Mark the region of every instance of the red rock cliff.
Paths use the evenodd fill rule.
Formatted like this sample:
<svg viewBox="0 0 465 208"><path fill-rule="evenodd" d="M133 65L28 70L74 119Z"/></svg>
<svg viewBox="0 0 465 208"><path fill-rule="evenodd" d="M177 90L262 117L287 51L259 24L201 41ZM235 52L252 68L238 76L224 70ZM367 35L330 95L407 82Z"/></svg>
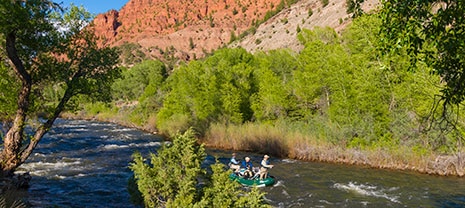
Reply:
<svg viewBox="0 0 465 208"><path fill-rule="evenodd" d="M118 46L127 42L140 44L150 56L157 57L163 54L162 50L169 48L174 49L180 54L184 54L185 59L192 59L193 56L200 57L205 53L218 48L228 43L233 33L237 36L252 26L254 22L262 20L268 11L276 9L281 0L158 0L130 0L119 12L114 10L98 15L94 21L96 35L101 38L101 45Z"/></svg>

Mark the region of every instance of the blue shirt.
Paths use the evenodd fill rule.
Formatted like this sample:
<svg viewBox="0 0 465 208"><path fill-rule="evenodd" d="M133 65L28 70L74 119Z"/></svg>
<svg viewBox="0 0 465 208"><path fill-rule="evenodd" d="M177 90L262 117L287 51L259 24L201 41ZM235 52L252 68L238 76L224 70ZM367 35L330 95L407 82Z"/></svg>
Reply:
<svg viewBox="0 0 465 208"><path fill-rule="evenodd" d="M252 169L253 166L251 161L247 162L245 160L241 162L243 163L242 164L241 168Z"/></svg>

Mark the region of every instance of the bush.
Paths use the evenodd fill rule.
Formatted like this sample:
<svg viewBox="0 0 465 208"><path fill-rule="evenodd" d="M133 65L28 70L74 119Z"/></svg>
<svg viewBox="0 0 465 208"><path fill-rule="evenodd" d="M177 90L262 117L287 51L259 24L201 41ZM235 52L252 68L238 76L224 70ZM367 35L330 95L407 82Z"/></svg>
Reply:
<svg viewBox="0 0 465 208"><path fill-rule="evenodd" d="M325 7L329 4L329 0L321 0L323 8L324 7Z"/></svg>
<svg viewBox="0 0 465 208"><path fill-rule="evenodd" d="M130 167L134 174L134 178L138 188L138 192L131 187L132 200L140 199L137 195L141 195L144 203L146 207L268 207L263 202L263 194L255 189L248 193L241 189L239 183L229 180L228 176L230 171L224 171L224 165L217 162L211 166L212 172L208 175L206 170L200 167L206 155L203 145L198 145L192 129L190 129L183 134L177 134L173 139L172 144L164 145L158 150L158 154L150 153L150 164L145 163L145 160L139 152L133 155L134 160Z"/></svg>

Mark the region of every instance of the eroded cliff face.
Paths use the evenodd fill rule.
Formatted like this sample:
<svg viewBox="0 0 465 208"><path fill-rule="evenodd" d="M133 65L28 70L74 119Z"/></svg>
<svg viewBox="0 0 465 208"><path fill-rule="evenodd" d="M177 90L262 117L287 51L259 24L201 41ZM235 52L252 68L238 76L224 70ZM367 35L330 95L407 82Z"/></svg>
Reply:
<svg viewBox="0 0 465 208"><path fill-rule="evenodd" d="M100 44L105 45L107 45L114 41L117 34L117 30L121 23L119 22L118 21L118 17L119 13L115 10L112 10L108 12L103 14L100 14L94 19L95 31L97 35L100 39L101 40Z"/></svg>
<svg viewBox="0 0 465 208"><path fill-rule="evenodd" d="M281 0L156 0L129 0L129 2L118 11L112 10L104 14L97 15L94 21L95 32L100 39L100 44L111 46L120 46L126 43L137 43L148 57L164 57L168 51L173 55L188 60L199 57L229 43L232 38L238 36L258 21L263 20L267 12L277 9Z"/></svg>

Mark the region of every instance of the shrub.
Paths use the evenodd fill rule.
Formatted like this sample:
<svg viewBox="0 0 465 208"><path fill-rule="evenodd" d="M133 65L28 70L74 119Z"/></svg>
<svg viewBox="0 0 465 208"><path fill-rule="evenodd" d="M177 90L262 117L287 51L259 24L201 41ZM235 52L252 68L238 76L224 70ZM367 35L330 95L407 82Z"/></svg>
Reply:
<svg viewBox="0 0 465 208"><path fill-rule="evenodd" d="M150 164L145 163L145 160L139 152L133 155L134 160L130 167L134 174L134 179L132 183L137 183L138 191L131 188L131 198L136 200L142 198L143 202L146 207L267 207L262 200L264 194L255 189L248 193L241 189L239 183L229 180L228 176L230 171L224 171L224 165L217 162L211 166L212 172L208 175L206 170L201 165L206 156L205 150L203 145L197 145L197 140L194 135L194 131L190 129L183 134L177 134L173 139L171 144L164 145L158 150L158 154L150 153Z"/></svg>
<svg viewBox="0 0 465 208"><path fill-rule="evenodd" d="M329 4L329 0L321 0L323 8L324 7L325 7Z"/></svg>

